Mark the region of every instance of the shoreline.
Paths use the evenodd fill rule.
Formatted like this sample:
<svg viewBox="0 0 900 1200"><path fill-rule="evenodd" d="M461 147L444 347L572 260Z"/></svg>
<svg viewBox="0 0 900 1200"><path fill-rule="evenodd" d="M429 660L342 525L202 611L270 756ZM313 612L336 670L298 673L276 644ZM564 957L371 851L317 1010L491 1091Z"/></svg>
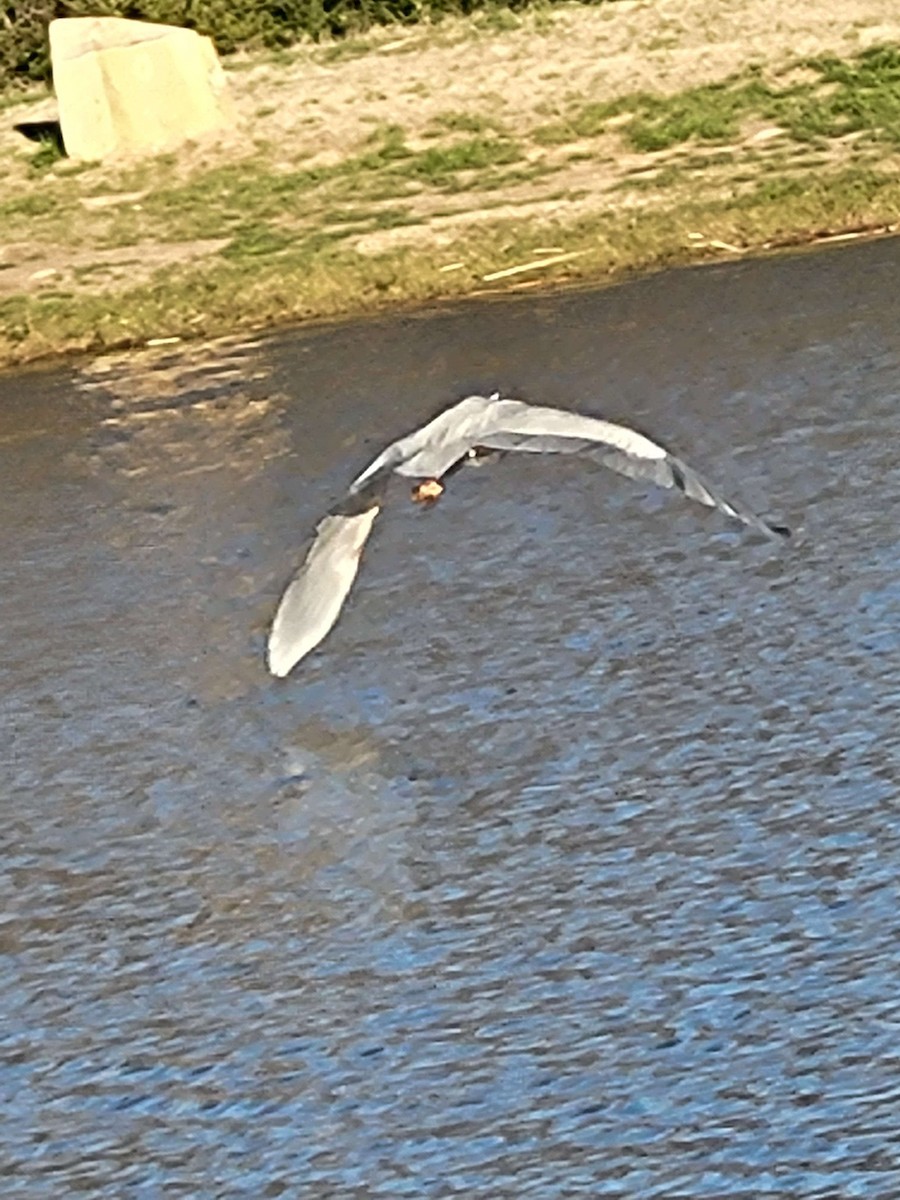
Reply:
<svg viewBox="0 0 900 1200"><path fill-rule="evenodd" d="M498 286L486 286L450 293L410 298L375 299L371 303L298 317L290 314L255 323L251 320L206 326L183 333L154 334L145 338L126 338L116 341L62 343L22 357L5 357L0 350L0 372L53 369L90 356L191 345L191 342L272 335L291 329L304 330L432 312L478 301L499 301L529 292L544 296L573 291L605 289L665 271L712 266L790 254L813 253L853 242L880 240L900 235L900 223L790 234L778 242L745 249L738 254L735 247L670 257L655 265L630 265L602 275L572 271Z"/></svg>

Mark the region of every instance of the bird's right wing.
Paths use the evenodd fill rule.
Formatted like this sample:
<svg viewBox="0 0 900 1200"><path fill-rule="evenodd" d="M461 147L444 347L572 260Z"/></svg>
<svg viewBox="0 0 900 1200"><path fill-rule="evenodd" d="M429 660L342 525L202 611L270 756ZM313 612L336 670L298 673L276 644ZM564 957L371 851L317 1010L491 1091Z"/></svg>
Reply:
<svg viewBox="0 0 900 1200"><path fill-rule="evenodd" d="M513 400L500 400L495 405L496 422L493 429L479 439L479 444L490 449L539 453L572 453L589 458L619 473L635 479L647 480L665 488L677 488L688 498L714 508L771 538L780 538L790 534L785 527L768 523L743 504L726 499L689 465L649 438L627 427L575 413L529 405Z"/></svg>
<svg viewBox="0 0 900 1200"><path fill-rule="evenodd" d="M380 508L377 503L360 512L335 512L325 517L317 527L315 538L302 565L282 596L270 629L267 647L267 661L270 672L277 677L285 677L300 660L324 639L337 620L357 573L361 554Z"/></svg>
<svg viewBox="0 0 900 1200"><path fill-rule="evenodd" d="M667 452L664 459L651 461L641 460L637 462L631 457L615 450L604 450L595 447L583 449L582 454L621 474L637 479L647 479L664 488L676 488L688 498L710 507L717 508L728 516L765 535L776 540L790 536L790 530L785 526L769 523L739 501L726 498L683 460Z"/></svg>

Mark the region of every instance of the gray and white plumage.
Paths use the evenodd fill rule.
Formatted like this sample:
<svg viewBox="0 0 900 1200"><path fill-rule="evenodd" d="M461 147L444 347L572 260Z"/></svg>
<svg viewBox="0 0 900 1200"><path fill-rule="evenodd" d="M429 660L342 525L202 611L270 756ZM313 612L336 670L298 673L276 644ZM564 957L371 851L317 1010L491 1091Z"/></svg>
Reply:
<svg viewBox="0 0 900 1200"><path fill-rule="evenodd" d="M362 551L382 503L391 474L438 481L477 449L502 452L575 453L635 479L645 479L665 488L676 487L688 497L723 513L772 539L788 536L788 529L768 523L737 501L726 500L690 467L649 438L625 426L554 408L538 406L497 396L469 396L444 411L429 423L392 443L352 482L345 498L317 525L316 536L302 565L280 600L268 638L268 665L272 674L283 677L324 638L336 621L356 575Z"/></svg>

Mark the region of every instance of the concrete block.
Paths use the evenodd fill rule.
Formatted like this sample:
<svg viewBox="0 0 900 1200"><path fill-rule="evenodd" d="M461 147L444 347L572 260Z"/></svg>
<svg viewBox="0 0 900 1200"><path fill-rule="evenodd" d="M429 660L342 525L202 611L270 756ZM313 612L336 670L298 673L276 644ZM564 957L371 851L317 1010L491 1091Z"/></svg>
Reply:
<svg viewBox="0 0 900 1200"><path fill-rule="evenodd" d="M185 28L110 17L61 18L50 22L49 31L54 86L58 100L63 141L69 157L82 160L101 160L116 156L154 154L176 148L183 143L227 127L234 119L223 70L211 40Z"/></svg>

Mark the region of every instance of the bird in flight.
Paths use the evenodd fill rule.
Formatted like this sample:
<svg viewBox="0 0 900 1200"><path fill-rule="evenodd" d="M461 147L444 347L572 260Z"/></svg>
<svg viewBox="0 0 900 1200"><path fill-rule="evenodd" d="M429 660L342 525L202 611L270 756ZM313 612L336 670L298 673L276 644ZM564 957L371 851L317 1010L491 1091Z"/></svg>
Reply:
<svg viewBox="0 0 900 1200"><path fill-rule="evenodd" d="M307 556L280 599L268 637L267 658L270 673L281 678L322 641L334 625L355 578L363 548L385 499L388 481L394 473L419 480L412 490L412 500L425 505L436 503L445 489L444 480L462 466L487 455L513 452L575 454L595 461L624 475L680 491L690 499L713 508L774 540L789 536L789 529L766 521L736 501L726 500L688 465L651 439L625 426L556 408L537 406L495 394L489 397L472 395L447 408L427 424L390 444L351 484L345 496L319 524Z"/></svg>

